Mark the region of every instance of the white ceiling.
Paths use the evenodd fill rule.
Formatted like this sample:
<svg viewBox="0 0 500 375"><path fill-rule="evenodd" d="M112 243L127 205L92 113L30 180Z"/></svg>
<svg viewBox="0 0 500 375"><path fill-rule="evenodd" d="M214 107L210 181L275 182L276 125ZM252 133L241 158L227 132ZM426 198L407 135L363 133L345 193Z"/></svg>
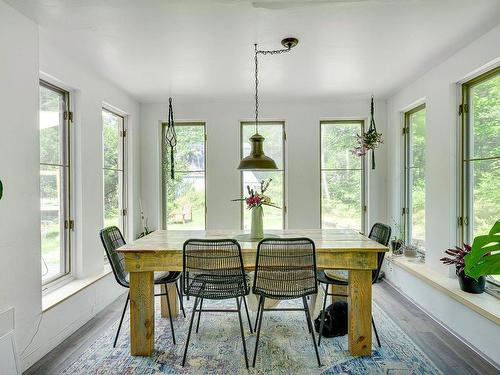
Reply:
<svg viewBox="0 0 500 375"><path fill-rule="evenodd" d="M190 97L232 98L252 96L253 86L253 43L257 42L262 49L279 49L282 37L295 36L301 41L289 54L259 57L261 90L264 98L313 98L339 96L365 97L371 94L386 96L490 29L500 23L500 0L259 0L23 0L5 0L10 4L40 24L42 34L72 57L81 61L141 101L163 101L170 95Z"/></svg>

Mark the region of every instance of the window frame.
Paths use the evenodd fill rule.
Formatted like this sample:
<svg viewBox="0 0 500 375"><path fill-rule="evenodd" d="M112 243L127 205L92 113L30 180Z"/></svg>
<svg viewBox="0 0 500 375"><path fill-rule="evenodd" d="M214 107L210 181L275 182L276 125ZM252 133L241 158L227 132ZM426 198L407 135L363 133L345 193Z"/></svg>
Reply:
<svg viewBox="0 0 500 375"><path fill-rule="evenodd" d="M103 208L103 228L105 223L104 200L104 174L105 170L112 171L122 172L122 181L121 203L122 209L120 213L122 229L122 235L127 239L128 231L128 195L127 172L128 149L127 144L128 129L127 128L127 118L126 114L115 110L106 105L102 105L101 112L101 140L102 162L102 174L103 194L102 198ZM122 169L106 168L104 164L104 136L103 138L104 123L102 117L102 113L104 111L120 118L122 122L120 133L121 145L122 149L121 162ZM108 261L106 254L105 255L105 262Z"/></svg>
<svg viewBox="0 0 500 375"><path fill-rule="evenodd" d="M473 193L473 189L471 185L471 161L475 161L500 159L500 157L471 158L471 141L470 132L472 132L470 111L471 105L471 97L470 92L473 87L487 80L500 74L500 65L488 70L471 79L461 83L461 94L459 110L460 122L459 151L459 173L460 177L459 190L460 194L457 220L459 231L459 242L462 246L466 243L472 244L473 238L472 226L470 222L469 218L473 216L473 200L471 197ZM490 288L500 288L500 282L489 276L485 280L491 285Z"/></svg>
<svg viewBox="0 0 500 375"><path fill-rule="evenodd" d="M319 154L320 184L319 196L320 210L319 214L320 228L323 228L323 198L322 194L323 190L323 185L322 176L323 172L334 171L340 169L322 168L322 152L323 154L322 139L323 132L322 130L324 125L341 124L351 123L360 125L360 134L365 133L366 119L350 119L339 119L321 120L319 124L320 125L319 132ZM361 156L361 203L360 201L361 209L361 233L365 235L366 231L368 209L366 193L367 193L367 180L366 156ZM341 169L344 170L357 170L355 169Z"/></svg>
<svg viewBox="0 0 500 375"><path fill-rule="evenodd" d="M412 183L412 177L410 171L412 169L409 165L411 158L412 147L410 133L410 119L412 115L422 110L426 110L426 103L424 102L404 112L404 121L403 134L404 138L403 143L404 147L403 151L404 155L403 174L404 172L403 185L403 208L402 212L403 220L402 219L403 224L404 242L406 245L410 245L411 237L412 208L413 206L411 199L412 199L411 189ZM425 248L418 247L418 251L425 252ZM427 116L425 126L427 125ZM427 184L427 178L425 182Z"/></svg>
<svg viewBox="0 0 500 375"><path fill-rule="evenodd" d="M282 182L283 200L281 203L282 210L282 229L287 228L287 209L286 172L286 120L259 120L258 124L261 125L282 126L282 169L271 170L277 172L283 172ZM240 120L240 160L245 157L244 152L243 145L245 141L243 137L244 131L243 132L244 126L255 126L255 120ZM244 231L244 212L245 208L244 206L245 202L243 200L240 204L240 228ZM246 193L243 186L243 177L244 171L240 170L240 196L243 197Z"/></svg>
<svg viewBox="0 0 500 375"><path fill-rule="evenodd" d="M169 230L167 224L168 220L167 199L167 191L166 189L168 176L164 173L163 164L165 157L171 157L164 154L164 148L167 123L163 122L160 122L160 132L161 136L160 143L160 167L161 185L160 189L161 195L161 209L160 207L161 215L161 228L164 230ZM204 147L204 171L177 171L174 166L174 171L184 173L193 172L198 173L203 172L204 180L204 204L205 208L204 213L204 226L203 230L207 230L207 154L207 141L206 122L202 121L194 121L183 120L179 121L174 121L174 127L191 126L199 126L203 127L204 141L203 143ZM173 231L178 229L169 229Z"/></svg>
<svg viewBox="0 0 500 375"><path fill-rule="evenodd" d="M60 258L64 268L64 271L44 280L41 274L42 293L54 288L66 279L71 277L73 266L73 234L74 230L73 209L73 190L73 157L72 157L74 138L72 126L71 92L44 79L39 79L39 90L43 87L56 93L62 96L65 106L62 118L64 123L63 128L64 133L61 139L64 143L62 152L63 160L61 164L47 163L39 162L39 167L46 166L61 167L63 170L63 176L64 184L62 184L64 197L63 202L63 226L62 224L63 232L61 236L63 239L63 245L60 250ZM42 261L42 255L40 251L40 258ZM38 110L40 114L40 103Z"/></svg>

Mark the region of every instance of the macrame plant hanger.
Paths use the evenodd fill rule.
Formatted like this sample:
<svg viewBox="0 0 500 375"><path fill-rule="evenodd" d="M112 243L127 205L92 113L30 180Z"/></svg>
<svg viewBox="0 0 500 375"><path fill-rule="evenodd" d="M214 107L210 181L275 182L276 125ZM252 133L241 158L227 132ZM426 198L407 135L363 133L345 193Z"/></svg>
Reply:
<svg viewBox="0 0 500 375"><path fill-rule="evenodd" d="M371 100L371 118L369 127L368 132L369 133L377 134L376 126L374 118L374 98L372 95ZM372 170L376 169L375 168L375 150L376 149L372 148Z"/></svg>
<svg viewBox="0 0 500 375"><path fill-rule="evenodd" d="M170 96L169 101L169 107L167 127L165 136L166 142L168 142L170 149L170 173L171 179L174 179L174 149L177 143L174 120L172 104L172 99Z"/></svg>

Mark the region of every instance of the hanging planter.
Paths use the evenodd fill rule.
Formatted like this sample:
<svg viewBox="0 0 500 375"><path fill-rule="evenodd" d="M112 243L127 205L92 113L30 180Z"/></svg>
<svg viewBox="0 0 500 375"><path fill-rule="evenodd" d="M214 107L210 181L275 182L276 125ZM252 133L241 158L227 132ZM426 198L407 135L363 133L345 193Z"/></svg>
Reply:
<svg viewBox="0 0 500 375"><path fill-rule="evenodd" d="M170 175L171 179L174 179L174 149L176 145L177 141L177 137L176 136L174 120L172 104L172 99L170 96L169 101L169 109L167 127L165 137L166 142L169 144L170 150Z"/></svg>
<svg viewBox="0 0 500 375"><path fill-rule="evenodd" d="M383 143L382 133L377 133L376 125L374 119L374 99L372 96L371 101L371 117L369 129L361 135L357 135L357 139L358 145L352 151L353 154L360 157L366 155L368 151L372 150L372 169L375 169L375 149L378 148L381 143Z"/></svg>

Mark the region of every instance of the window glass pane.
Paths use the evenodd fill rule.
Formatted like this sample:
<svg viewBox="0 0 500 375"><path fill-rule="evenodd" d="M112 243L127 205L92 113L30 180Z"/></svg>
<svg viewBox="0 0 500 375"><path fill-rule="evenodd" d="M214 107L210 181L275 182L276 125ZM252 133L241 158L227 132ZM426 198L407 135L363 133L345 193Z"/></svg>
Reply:
<svg viewBox="0 0 500 375"><path fill-rule="evenodd" d="M324 123L321 127L321 149L327 152L322 152L321 159L321 169L361 169L361 158L354 155L351 151L357 135L360 134L361 130L360 123Z"/></svg>
<svg viewBox="0 0 500 375"><path fill-rule="evenodd" d="M174 166L176 171L203 171L205 168L205 132L203 126L188 126L180 125L175 128L177 139L177 146L175 147L174 158ZM170 164L170 154L168 154L168 161Z"/></svg>
<svg viewBox="0 0 500 375"><path fill-rule="evenodd" d="M205 178L203 172L176 172L174 179L168 179L167 190L167 210L168 214L167 221L167 226L169 230L182 229L205 229Z"/></svg>
<svg viewBox="0 0 500 375"><path fill-rule="evenodd" d="M41 166L40 171L40 199L41 221L41 245L42 267L42 282L64 273L64 260L62 255L64 254L64 195L63 191L64 181L64 172L63 167L55 166Z"/></svg>
<svg viewBox="0 0 500 375"><path fill-rule="evenodd" d="M425 108L411 114L409 119L410 141L410 154L411 204L410 208L411 212L411 243L425 249L425 120L426 112Z"/></svg>
<svg viewBox="0 0 500 375"><path fill-rule="evenodd" d="M363 158L354 155L351 151L355 145L357 135L362 133L362 121L334 121L334 122L321 122L321 228L333 228L352 229L358 231L364 231L364 196L363 181L364 167Z"/></svg>
<svg viewBox="0 0 500 375"><path fill-rule="evenodd" d="M120 133L123 129L123 118L110 112L104 110L102 111L103 129L103 164L104 168L119 169L123 169L122 164L123 142L122 144Z"/></svg>
<svg viewBox="0 0 500 375"><path fill-rule="evenodd" d="M472 102L470 106L470 117L472 132L471 149L471 154L472 158L500 157L500 73L496 76L477 84L471 88L470 97Z"/></svg>
<svg viewBox="0 0 500 375"><path fill-rule="evenodd" d="M336 170L334 171L322 171L322 182L321 186L322 204L322 228L331 229L331 228L352 229L358 231L362 231L361 224L362 208L360 203L362 199L361 175L360 170Z"/></svg>
<svg viewBox="0 0 500 375"><path fill-rule="evenodd" d="M270 197L272 202L282 208L280 209L267 206L263 206L264 215L263 220L265 229L283 229L283 208L282 204L284 200L283 193L283 171L243 171L243 192L244 196L248 195L247 190L247 186L255 190L260 191L260 182L263 180L268 181L271 177L272 181L264 194ZM251 229L251 211L247 208L245 203L243 203L243 229Z"/></svg>
<svg viewBox="0 0 500 375"><path fill-rule="evenodd" d="M174 179L171 178L170 169L170 147L163 139L163 191L165 195L163 199L163 222L168 230L197 229L205 229L205 128L203 124L196 124L178 123L175 128L177 139L174 155ZM166 124L163 124L163 136L165 136Z"/></svg>
<svg viewBox="0 0 500 375"><path fill-rule="evenodd" d="M63 135L63 124L64 100L63 95L43 86L40 86L40 109L39 118L40 140L40 163L63 164L63 145L62 141Z"/></svg>
<svg viewBox="0 0 500 375"><path fill-rule="evenodd" d="M264 151L265 155L273 159L279 169L283 169L283 123L259 123L259 134L265 138L264 143ZM244 158L250 153L250 144L249 139L255 132L255 127L254 123L243 123L242 135L243 147L242 152Z"/></svg>
<svg viewBox="0 0 500 375"><path fill-rule="evenodd" d="M469 225L472 225L472 239L477 236L487 234L496 221L500 219L500 184L499 180L500 172L500 159L495 159L475 161L470 163L472 195L473 212L469 220Z"/></svg>
<svg viewBox="0 0 500 375"><path fill-rule="evenodd" d="M122 214L122 204L123 200L122 193L122 188L123 172L116 170L106 169L103 171L104 189L104 227L113 226L117 226L123 233L122 220L121 221Z"/></svg>
<svg viewBox="0 0 500 375"><path fill-rule="evenodd" d="M264 229L284 229L284 213L283 209L284 205L284 137L283 139L284 126L283 122L263 122L259 124L259 133L265 138L264 143L264 151L267 156L272 158L276 163L278 170L272 171L242 171L242 196L247 197L247 185L256 190L260 190L260 181L273 178L265 194L270 197L272 202L282 209L264 206L264 215L263 219ZM249 139L255 132L255 123L251 122L246 122L242 124L242 154L245 158L250 152L250 144ZM251 229L251 211L247 209L245 203L242 203L243 217L243 229Z"/></svg>

